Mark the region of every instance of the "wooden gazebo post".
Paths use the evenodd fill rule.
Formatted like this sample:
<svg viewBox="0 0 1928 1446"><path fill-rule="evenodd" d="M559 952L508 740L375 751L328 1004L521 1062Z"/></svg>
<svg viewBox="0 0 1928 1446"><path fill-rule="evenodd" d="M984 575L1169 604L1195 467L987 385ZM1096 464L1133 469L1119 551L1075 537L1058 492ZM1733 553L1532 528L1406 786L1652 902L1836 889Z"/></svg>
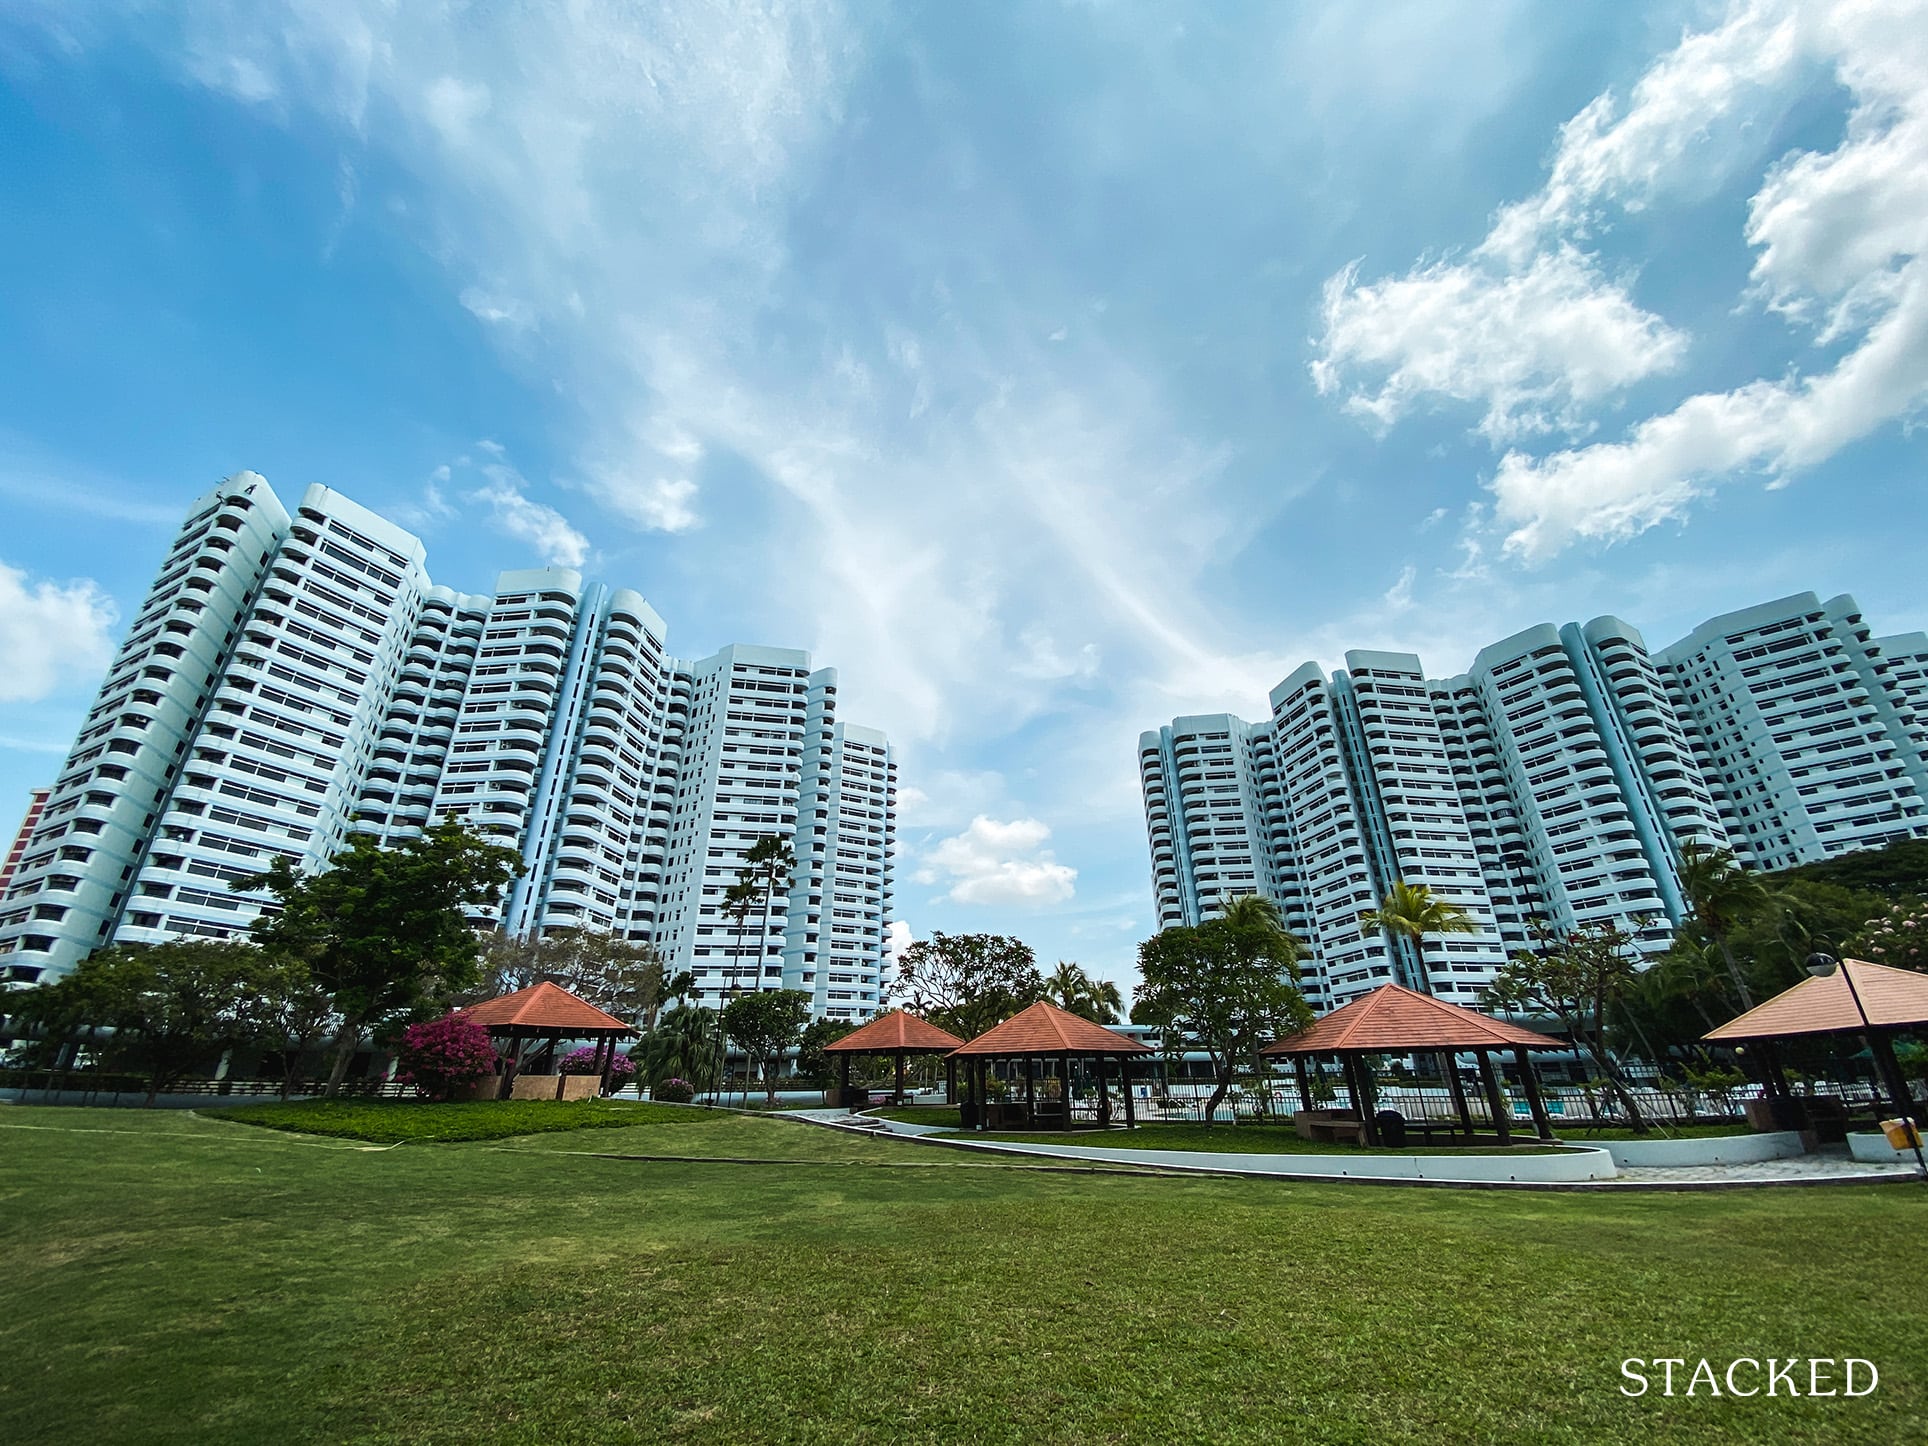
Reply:
<svg viewBox="0 0 1928 1446"><path fill-rule="evenodd" d="M1455 1051L1441 1051L1437 1056L1438 1063L1447 1081L1452 1102L1467 1138L1471 1140L1476 1134L1468 1102L1465 1095L1463 1083L1457 1072Z"/></svg>
<svg viewBox="0 0 1928 1446"><path fill-rule="evenodd" d="M1488 1050L1480 1049L1475 1051L1484 1088L1496 1133L1502 1145L1510 1143L1510 1113Z"/></svg>
<svg viewBox="0 0 1928 1446"><path fill-rule="evenodd" d="M1306 1059L1302 1056L1294 1056L1293 1061L1293 1068L1302 1110L1309 1111L1315 1108Z"/></svg>
<svg viewBox="0 0 1928 1446"><path fill-rule="evenodd" d="M1531 1113L1539 1138L1543 1141L1552 1141L1556 1139L1549 1116L1544 1103L1535 1072L1528 1053L1524 1047L1515 1047L1514 1056L1519 1070Z"/></svg>

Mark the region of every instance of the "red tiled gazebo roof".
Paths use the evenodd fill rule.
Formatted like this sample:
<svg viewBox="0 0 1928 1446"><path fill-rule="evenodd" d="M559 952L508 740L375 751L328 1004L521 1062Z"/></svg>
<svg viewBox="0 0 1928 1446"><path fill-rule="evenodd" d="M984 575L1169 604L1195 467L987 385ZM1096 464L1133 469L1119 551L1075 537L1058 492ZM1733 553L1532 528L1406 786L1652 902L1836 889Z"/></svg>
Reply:
<svg viewBox="0 0 1928 1446"><path fill-rule="evenodd" d="M487 1026L492 1034L558 1034L566 1038L637 1033L634 1027L592 1005L548 980L530 987L471 1006L460 1012L467 1018Z"/></svg>
<svg viewBox="0 0 1928 1446"><path fill-rule="evenodd" d="M1862 1032L1865 1028L1896 1029L1928 1024L1928 975L1864 961L1843 959L1834 973L1824 977L1810 977L1703 1036L1707 1041L1722 1042L1844 1032ZM1861 1011L1856 1010L1855 995L1859 996ZM1850 972L1854 993L1849 989Z"/></svg>
<svg viewBox="0 0 1928 1446"><path fill-rule="evenodd" d="M825 1053L882 1054L913 1053L949 1053L964 1043L952 1034L905 1010L895 1010L867 1023L843 1038L824 1046Z"/></svg>
<svg viewBox="0 0 1928 1446"><path fill-rule="evenodd" d="M1563 1042L1395 984L1386 984L1324 1016L1308 1029L1259 1050L1262 1056L1273 1056L1515 1048L1561 1050L1571 1047Z"/></svg>
<svg viewBox="0 0 1928 1446"><path fill-rule="evenodd" d="M955 1050L958 1056L986 1056L990 1057L1088 1055L1122 1056L1154 1053L1151 1047L1040 1000Z"/></svg>

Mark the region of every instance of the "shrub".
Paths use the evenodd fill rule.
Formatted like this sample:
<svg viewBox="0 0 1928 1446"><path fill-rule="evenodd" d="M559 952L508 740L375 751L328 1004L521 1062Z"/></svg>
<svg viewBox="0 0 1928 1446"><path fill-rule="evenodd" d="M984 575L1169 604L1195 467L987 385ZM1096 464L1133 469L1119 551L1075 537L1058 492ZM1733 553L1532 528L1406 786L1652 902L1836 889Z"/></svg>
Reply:
<svg viewBox="0 0 1928 1446"><path fill-rule="evenodd" d="M496 1073L497 1058L486 1028L456 1013L439 1019L409 1026L404 1033L399 1051L400 1081L414 1086L418 1092L434 1100L446 1100L457 1087Z"/></svg>
<svg viewBox="0 0 1928 1446"><path fill-rule="evenodd" d="M564 1055L557 1065L559 1073L567 1075L582 1075L598 1073L598 1050L594 1047L584 1047ZM636 1074L636 1065L629 1057L617 1055L608 1060L609 1089L613 1092L624 1087L632 1081Z"/></svg>
<svg viewBox="0 0 1928 1446"><path fill-rule="evenodd" d="M678 1078L672 1078L656 1084L651 1092L652 1099L662 1102L679 1103L688 1103L694 1100L695 1094L694 1088L688 1081Z"/></svg>

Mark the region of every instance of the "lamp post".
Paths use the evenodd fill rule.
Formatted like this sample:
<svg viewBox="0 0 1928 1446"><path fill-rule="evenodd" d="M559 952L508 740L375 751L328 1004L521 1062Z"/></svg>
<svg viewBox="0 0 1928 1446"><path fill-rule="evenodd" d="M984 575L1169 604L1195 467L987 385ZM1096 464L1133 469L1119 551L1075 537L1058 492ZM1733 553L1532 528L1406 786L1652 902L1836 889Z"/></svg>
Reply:
<svg viewBox="0 0 1928 1446"><path fill-rule="evenodd" d="M1880 1059L1876 1051L1873 1026L1867 1015L1850 971L1831 955L1817 952L1808 956L1804 966L1807 973L1814 978L1827 978L1839 969L1862 1026L1879 1079L1882 1073ZM1910 1112L1911 1101L1904 1087L1901 1095L1902 1115L1923 1181L1928 1184L1928 1159L1924 1158L1919 1131Z"/></svg>

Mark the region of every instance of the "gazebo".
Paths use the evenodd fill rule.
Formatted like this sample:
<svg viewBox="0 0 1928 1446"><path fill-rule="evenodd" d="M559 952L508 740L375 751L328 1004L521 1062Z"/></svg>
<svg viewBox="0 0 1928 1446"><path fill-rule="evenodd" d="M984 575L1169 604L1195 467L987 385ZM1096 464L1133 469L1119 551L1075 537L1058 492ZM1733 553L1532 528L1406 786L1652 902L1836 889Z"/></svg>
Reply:
<svg viewBox="0 0 1928 1446"><path fill-rule="evenodd" d="M1071 1129L1072 1061L1089 1061L1097 1076L1097 1121L1101 1127L1110 1123L1109 1062L1117 1061L1127 1126L1136 1126L1130 1083L1130 1060L1154 1053L1151 1047L1041 1000L956 1049L951 1058L963 1061L971 1072L971 1098L979 1105L978 1128L986 1127L985 1099L991 1063L1000 1060L1024 1062L1025 1118L1034 1125L1037 1121L1038 1061L1055 1062L1060 1066L1061 1095L1056 1113L1059 1129Z"/></svg>
<svg viewBox="0 0 1928 1446"><path fill-rule="evenodd" d="M1469 1140L1475 1136L1474 1122L1453 1058L1466 1051L1475 1055L1495 1131L1502 1145L1510 1142L1509 1114L1491 1056L1495 1050L1510 1049L1515 1055L1537 1134L1542 1141L1555 1138L1527 1053L1532 1050L1567 1050L1563 1042L1390 982L1322 1017L1307 1029L1259 1050L1261 1057L1292 1059L1303 1109L1315 1108L1305 1061L1317 1056L1337 1055L1357 1114L1360 1135L1368 1145L1381 1143L1372 1108L1372 1079L1365 1057L1376 1054L1436 1054L1463 1131Z"/></svg>
<svg viewBox="0 0 1928 1446"><path fill-rule="evenodd" d="M887 1056L895 1058L895 1102L903 1103L906 1058L915 1055L951 1055L964 1041L908 1011L898 1009L872 1020L841 1039L824 1046L825 1053L839 1057L840 1104L848 1106L852 1090L850 1079L852 1059L861 1056ZM947 1062L947 1099L954 1097L955 1065Z"/></svg>
<svg viewBox="0 0 1928 1446"><path fill-rule="evenodd" d="M552 1065L555 1046L563 1039L590 1039L596 1043L598 1070L584 1079L605 1078L619 1038L639 1031L551 982L543 981L527 988L473 1005L459 1012L467 1018L486 1027L492 1039L507 1042L502 1080L497 1097L526 1098L563 1098L567 1077L557 1077L555 1087L545 1093L518 1085L517 1078L529 1061ZM531 1079L548 1077L530 1074Z"/></svg>
<svg viewBox="0 0 1928 1446"><path fill-rule="evenodd" d="M1917 1112L1893 1051L1893 1038L1896 1033L1928 1031L1928 974L1847 958L1825 976L1810 977L1703 1036L1707 1042L1732 1045L1746 1043L1764 1045L1766 1086L1786 1114L1790 1093L1770 1041L1807 1036L1858 1034L1864 1038L1874 1061L1882 1092L1889 1096L1900 1115L1911 1116Z"/></svg>

